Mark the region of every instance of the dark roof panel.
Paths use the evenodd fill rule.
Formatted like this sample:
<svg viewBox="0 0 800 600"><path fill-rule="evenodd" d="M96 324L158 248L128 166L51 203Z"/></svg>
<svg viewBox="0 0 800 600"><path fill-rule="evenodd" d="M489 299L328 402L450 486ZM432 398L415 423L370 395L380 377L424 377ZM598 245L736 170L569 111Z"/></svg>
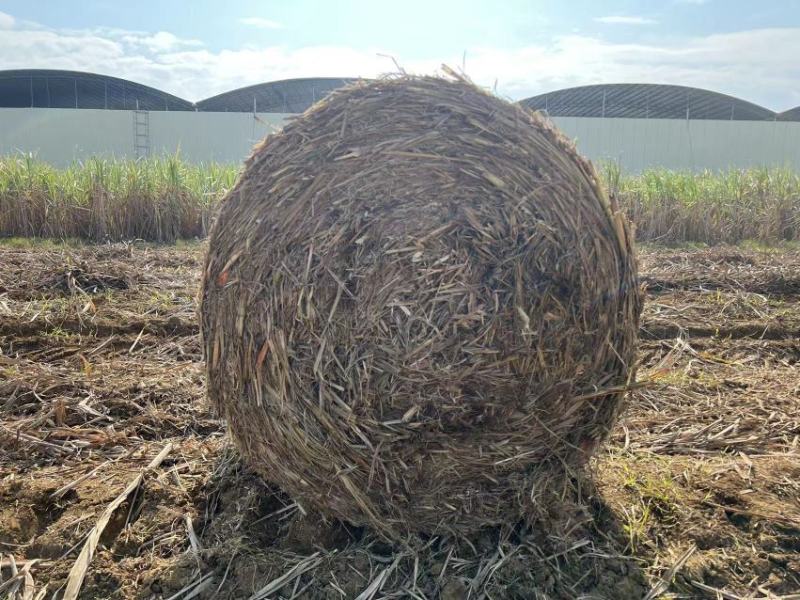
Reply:
<svg viewBox="0 0 800 600"><path fill-rule="evenodd" d="M651 118L688 119L750 120L773 120L776 114L767 108L727 95L702 89L682 86L654 84L604 84L569 88L538 95L519 102L530 109L543 111L551 116Z"/></svg>
<svg viewBox="0 0 800 600"><path fill-rule="evenodd" d="M0 71L0 107L90 108L157 111L162 110L194 110L193 103L154 88L119 78L96 74L72 71L32 69Z"/></svg>
<svg viewBox="0 0 800 600"><path fill-rule="evenodd" d="M777 120L788 121L800 121L800 106L782 112L777 115Z"/></svg>
<svg viewBox="0 0 800 600"><path fill-rule="evenodd" d="M41 107L139 110L195 110L219 112L256 112L301 113L332 91L357 80L348 78L314 78L292 79L263 83L234 90L194 103L151 87L115 77L74 71L34 69L0 71L0 107ZM682 86L653 84L607 84L576 87L546 93L519 101L522 105L557 116L748 120L775 120L800 121L800 107L777 114L768 109L734 97L702 89Z"/></svg>
<svg viewBox="0 0 800 600"><path fill-rule="evenodd" d="M357 80L345 78L305 78L276 81L245 87L228 92L197 102L198 110L210 112L254 112L301 113L332 91Z"/></svg>

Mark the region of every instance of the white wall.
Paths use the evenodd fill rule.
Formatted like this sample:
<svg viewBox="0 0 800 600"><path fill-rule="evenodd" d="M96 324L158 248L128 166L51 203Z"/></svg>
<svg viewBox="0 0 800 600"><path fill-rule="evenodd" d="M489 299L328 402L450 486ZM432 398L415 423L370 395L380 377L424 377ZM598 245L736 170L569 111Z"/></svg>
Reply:
<svg viewBox="0 0 800 600"><path fill-rule="evenodd" d="M715 170L761 166L789 166L800 171L800 122L693 120L553 117L552 121L569 137L575 140L579 150L593 160L613 160L619 162L626 172L637 172L650 167L660 167L677 170Z"/></svg>
<svg viewBox="0 0 800 600"><path fill-rule="evenodd" d="M131 113L126 111L56 109L17 109L5 108L0 110L0 154L5 155L21 151L35 153L42 159L57 165L68 163L74 158L79 159L95 155L112 156L129 156L133 151L133 123Z"/></svg>
<svg viewBox="0 0 800 600"><path fill-rule="evenodd" d="M130 111L79 109L0 108L0 156L21 152L32 152L45 161L61 166L94 156L134 158L134 113ZM207 113L180 111L151 111L149 115L150 151L153 155L179 153L185 159L194 162L241 162L249 153L253 145L269 133L279 130L289 115L273 113L253 115L248 113Z"/></svg>
<svg viewBox="0 0 800 600"><path fill-rule="evenodd" d="M800 122L612 119L557 117L552 120L567 136L576 140L579 150L593 160L616 160L628 172L636 172L648 167L662 167L672 169L711 170L757 166L790 166L800 171ZM93 156L134 157L134 112L84 109L27 109L0 109L0 155L22 151L35 153L43 160L59 165ZM254 143L281 126L290 115L269 113L255 116L245 113L169 112L154 111L149 113L151 154L176 153L193 162L239 162L248 155Z"/></svg>
<svg viewBox="0 0 800 600"><path fill-rule="evenodd" d="M240 162L249 155L253 146L268 134L279 131L288 115L274 113L253 115L249 113L232 113L172 112L150 112L150 126L151 154L173 153L180 147L180 154L183 158L192 162Z"/></svg>

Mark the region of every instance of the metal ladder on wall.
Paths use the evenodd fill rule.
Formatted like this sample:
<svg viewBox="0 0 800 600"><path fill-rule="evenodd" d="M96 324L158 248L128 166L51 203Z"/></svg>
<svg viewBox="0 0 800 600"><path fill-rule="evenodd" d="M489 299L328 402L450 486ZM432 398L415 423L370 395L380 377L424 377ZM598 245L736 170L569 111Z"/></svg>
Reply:
<svg viewBox="0 0 800 600"><path fill-rule="evenodd" d="M145 158L149 156L150 152L149 117L149 111L139 110L133 111L133 127L134 155L136 159Z"/></svg>

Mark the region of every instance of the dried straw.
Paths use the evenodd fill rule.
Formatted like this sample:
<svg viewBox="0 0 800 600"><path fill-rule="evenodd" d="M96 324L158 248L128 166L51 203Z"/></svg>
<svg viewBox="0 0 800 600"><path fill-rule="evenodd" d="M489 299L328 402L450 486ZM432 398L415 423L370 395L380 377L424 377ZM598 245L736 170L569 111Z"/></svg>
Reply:
<svg viewBox="0 0 800 600"><path fill-rule="evenodd" d="M204 275L201 310L210 400L225 418L244 457L262 475L323 512L356 523L373 525L388 535L447 528L464 531L523 515L550 481L564 482L563 468L581 464L619 417L625 388L631 380L641 302L629 227L599 185L595 171L562 136L533 114L486 93L461 78L405 77L356 84L334 93L256 148L238 182L224 202L210 239Z"/></svg>

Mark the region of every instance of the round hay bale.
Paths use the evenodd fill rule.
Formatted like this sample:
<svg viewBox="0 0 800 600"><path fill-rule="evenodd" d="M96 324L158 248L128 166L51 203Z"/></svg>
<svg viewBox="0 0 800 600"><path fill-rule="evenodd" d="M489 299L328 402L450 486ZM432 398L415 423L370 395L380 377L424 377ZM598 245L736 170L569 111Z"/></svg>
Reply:
<svg viewBox="0 0 800 600"><path fill-rule="evenodd" d="M631 236L624 219L609 202L590 164L576 154L574 147L538 117L456 78L405 77L357 84L334 93L258 146L224 203L211 234L204 274L201 311L210 400L226 420L244 459L265 478L280 485L300 502L352 523L371 524L389 536L444 527L464 531L514 518L524 513L553 474L580 463L616 421L632 372L640 306Z"/></svg>

